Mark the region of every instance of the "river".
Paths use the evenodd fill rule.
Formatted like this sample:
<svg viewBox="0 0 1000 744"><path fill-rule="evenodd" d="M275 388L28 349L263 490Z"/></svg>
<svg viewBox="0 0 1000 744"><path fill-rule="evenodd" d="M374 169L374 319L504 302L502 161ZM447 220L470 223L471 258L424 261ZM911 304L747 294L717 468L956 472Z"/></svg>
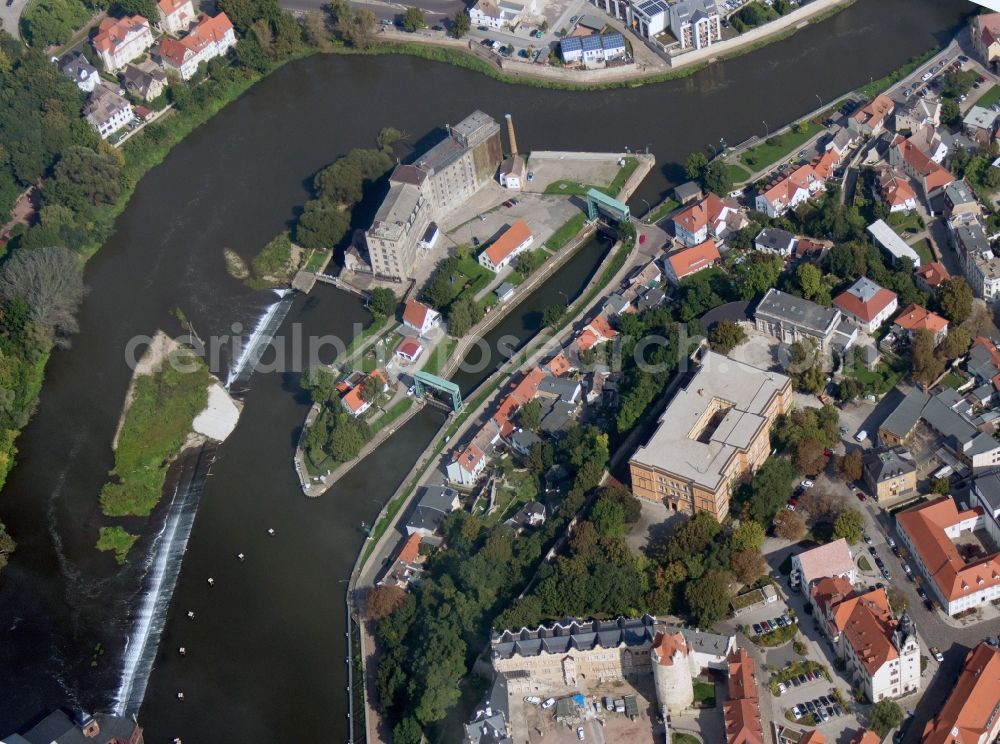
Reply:
<svg viewBox="0 0 1000 744"><path fill-rule="evenodd" d="M202 336L227 333L234 322L252 325L274 296L244 288L225 273L221 249L228 246L249 257L285 225L306 198L312 174L349 148L370 146L377 129L390 124L419 138L479 107L496 117L513 113L522 149L651 149L659 162L634 199L654 201L678 178L677 161L721 137L733 143L794 118L818 104L886 72L952 34L971 5L963 0L863 0L832 19L754 53L662 85L595 93L559 92L500 84L470 72L408 57L313 57L282 68L193 134L140 183L111 240L87 266L88 296L72 349L53 355L37 414L19 441L19 462L0 498L0 514L20 546L0 580L0 679L6 679L0 701L0 731L14 730L46 707L110 708L117 688L121 654L140 593L153 537L164 520L166 503L150 518L125 524L144 535L126 569L92 548L101 521L96 496L114 460L109 446L130 374L122 353L129 339L161 327L176 333L175 308L181 308ZM357 525L372 518L441 422L436 412L422 412L321 499L307 501L299 491L290 458L307 405L294 372L253 376L240 425L220 453L204 491L142 713L149 741L226 742L343 741L346 737L343 586L363 537ZM355 299L322 287L309 298L297 297L280 333L346 335L367 317ZM536 321L531 317L559 292L578 289L600 251L586 248L532 306L524 305L502 330L527 335Z"/></svg>

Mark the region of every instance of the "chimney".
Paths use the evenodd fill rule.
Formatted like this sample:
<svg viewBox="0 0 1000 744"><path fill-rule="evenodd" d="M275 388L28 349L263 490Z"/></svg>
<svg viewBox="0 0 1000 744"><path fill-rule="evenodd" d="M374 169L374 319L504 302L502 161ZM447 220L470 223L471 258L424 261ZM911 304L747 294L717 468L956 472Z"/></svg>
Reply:
<svg viewBox="0 0 1000 744"><path fill-rule="evenodd" d="M505 116L507 127L508 136L512 158L516 157L518 154L517 142L516 141L514 127L511 114L507 113Z"/></svg>

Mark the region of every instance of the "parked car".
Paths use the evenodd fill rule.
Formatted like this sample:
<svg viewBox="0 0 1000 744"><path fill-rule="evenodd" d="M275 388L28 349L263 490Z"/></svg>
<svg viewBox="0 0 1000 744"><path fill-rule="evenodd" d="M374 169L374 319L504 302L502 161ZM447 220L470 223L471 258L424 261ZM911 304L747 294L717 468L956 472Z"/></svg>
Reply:
<svg viewBox="0 0 1000 744"><path fill-rule="evenodd" d="M835 703L834 703L833 707L834 711L837 716L840 716L844 714L844 710L843 709L839 704Z"/></svg>
<svg viewBox="0 0 1000 744"><path fill-rule="evenodd" d="M541 706L544 710L550 708L554 705L556 701L554 698L550 697L543 702Z"/></svg>
<svg viewBox="0 0 1000 744"><path fill-rule="evenodd" d="M753 630L756 635L761 635L762 631L760 624L756 623L755 622L752 626Z"/></svg>
<svg viewBox="0 0 1000 744"><path fill-rule="evenodd" d="M894 539L890 536L887 535L887 544L891 547L889 548L894 548L896 547L896 543Z"/></svg>
<svg viewBox="0 0 1000 744"><path fill-rule="evenodd" d="M902 562L902 567L904 571L908 576L912 575L912 571L910 567L906 562Z"/></svg>
<svg viewBox="0 0 1000 744"><path fill-rule="evenodd" d="M779 696L785 694L788 688L787 687L784 682L779 682L777 686Z"/></svg>
<svg viewBox="0 0 1000 744"><path fill-rule="evenodd" d="M823 695L825 696L821 696L816 700L824 706L827 706L831 704L830 700L827 696Z"/></svg>
<svg viewBox="0 0 1000 744"><path fill-rule="evenodd" d="M578 727L576 732L578 740L582 740L581 741L585 740L585 734L584 729L581 725L580 727Z"/></svg>
<svg viewBox="0 0 1000 744"><path fill-rule="evenodd" d="M876 565L880 570L884 568L884 563L879 556L875 556L874 561Z"/></svg>
<svg viewBox="0 0 1000 744"><path fill-rule="evenodd" d="M863 532L863 538L864 542L870 546L873 545L873 541L871 537L865 532Z"/></svg>
<svg viewBox="0 0 1000 744"><path fill-rule="evenodd" d="M876 549L872 546L868 547L868 551L873 557L877 557L877 553Z"/></svg>
<svg viewBox="0 0 1000 744"><path fill-rule="evenodd" d="M797 679L798 679L800 684L805 684L810 679L804 674L800 674Z"/></svg>
<svg viewBox="0 0 1000 744"><path fill-rule="evenodd" d="M830 720L831 716L826 710L825 708L818 706L818 710L817 712L823 722L826 722Z"/></svg>
<svg viewBox="0 0 1000 744"><path fill-rule="evenodd" d="M857 499L862 502L865 502L867 498L865 494L861 491L857 491L855 494Z"/></svg>
<svg viewBox="0 0 1000 744"><path fill-rule="evenodd" d="M922 600L926 600L928 597L925 591L922 587L918 586L916 590L916 591L918 595Z"/></svg>
<svg viewBox="0 0 1000 744"><path fill-rule="evenodd" d="M791 710L793 716L796 720L800 720L804 716L803 712L797 704Z"/></svg>
<svg viewBox="0 0 1000 744"><path fill-rule="evenodd" d="M811 713L816 713L816 703L810 700L805 703L806 709Z"/></svg>
<svg viewBox="0 0 1000 744"><path fill-rule="evenodd" d="M800 678L796 676L794 677L793 677L789 680L792 685L792 686L797 687L801 685L802 684L799 679Z"/></svg>
<svg viewBox="0 0 1000 744"><path fill-rule="evenodd" d="M943 662L944 658L943 655L939 649L935 647L931 647L929 650L930 654L939 662Z"/></svg>
<svg viewBox="0 0 1000 744"><path fill-rule="evenodd" d="M792 618L787 614L786 614L782 616L786 623L786 624L790 625L794 623L796 621Z"/></svg>
<svg viewBox="0 0 1000 744"><path fill-rule="evenodd" d="M859 430L855 436L856 441L861 442L865 441L867 438L867 432L864 430Z"/></svg>
<svg viewBox="0 0 1000 744"><path fill-rule="evenodd" d="M810 479L806 479L802 481L800 485L805 489L809 489L813 487L814 485L813 481L809 480Z"/></svg>
<svg viewBox="0 0 1000 744"><path fill-rule="evenodd" d="M538 705L542 702L540 697L536 696L527 696L524 698L524 702L534 705Z"/></svg>
<svg viewBox="0 0 1000 744"><path fill-rule="evenodd" d="M886 581L891 581L891 575L888 571L888 570L883 568L881 572Z"/></svg>

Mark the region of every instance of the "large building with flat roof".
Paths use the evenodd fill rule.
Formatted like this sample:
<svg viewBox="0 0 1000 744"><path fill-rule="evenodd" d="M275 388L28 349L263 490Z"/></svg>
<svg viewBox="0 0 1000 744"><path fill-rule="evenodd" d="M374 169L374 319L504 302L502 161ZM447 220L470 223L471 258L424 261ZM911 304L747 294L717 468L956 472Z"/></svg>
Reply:
<svg viewBox="0 0 1000 744"><path fill-rule="evenodd" d="M836 307L825 307L811 301L771 288L759 302L754 313L754 321L756 330L789 344L809 340L814 341L820 350L827 351L833 348L848 348L856 341L857 331Z"/></svg>
<svg viewBox="0 0 1000 744"><path fill-rule="evenodd" d="M685 389L678 392L660 417L657 428L644 446L639 447L630 460L632 490L637 497L663 502L672 510L689 514L708 512L721 521L729 511L730 490L739 480L753 473L766 459L770 451L769 430L777 416L789 410L793 403L791 379L783 374L760 369L713 352L706 352L700 367Z"/></svg>

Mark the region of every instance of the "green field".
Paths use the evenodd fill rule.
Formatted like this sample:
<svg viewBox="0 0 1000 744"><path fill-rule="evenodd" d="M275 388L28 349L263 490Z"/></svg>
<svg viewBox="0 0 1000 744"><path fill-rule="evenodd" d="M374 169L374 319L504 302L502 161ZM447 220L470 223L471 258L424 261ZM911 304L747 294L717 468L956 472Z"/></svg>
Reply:
<svg viewBox="0 0 1000 744"><path fill-rule="evenodd" d="M712 683L703 681L699 679L693 680L694 696L694 702L701 707L709 708L714 707L716 703L715 692L715 687Z"/></svg>
<svg viewBox="0 0 1000 744"><path fill-rule="evenodd" d="M553 251L557 251L566 245L583 227L586 221L586 215L582 213L574 216L554 232L545 242L545 247Z"/></svg>
<svg viewBox="0 0 1000 744"><path fill-rule="evenodd" d="M975 104L985 108L988 108L1000 101L1000 85L994 84Z"/></svg>
<svg viewBox="0 0 1000 744"><path fill-rule="evenodd" d="M592 187L610 196L616 198L623 185L636 169L639 163L638 157L626 157L624 166L620 168L616 176L608 186L593 185L565 179L552 182L546 188L544 193L548 195L571 195L584 196Z"/></svg>
<svg viewBox="0 0 1000 744"><path fill-rule="evenodd" d="M649 215L648 223L655 224L680 207L680 203L671 197L657 207L655 207Z"/></svg>
<svg viewBox="0 0 1000 744"><path fill-rule="evenodd" d="M445 364L457 345L458 340L450 336L445 336L439 344L431 351L431 355L422 369L429 374L438 374Z"/></svg>
<svg viewBox="0 0 1000 744"><path fill-rule="evenodd" d="M147 516L157 504L169 465L191 431L193 419L207 404L207 388L212 379L204 362L190 351L175 351L155 374L139 376L134 384L134 399L126 414L115 454L115 463L110 482L103 487L100 496L102 511L109 516ZM176 369L183 366L190 367L191 371Z"/></svg>
<svg viewBox="0 0 1000 744"><path fill-rule="evenodd" d="M740 159L743 164L755 172L766 168L799 148L823 129L822 125L814 121L802 122L799 131L791 130L783 134L771 136L760 144L750 148L740 155Z"/></svg>
<svg viewBox="0 0 1000 744"><path fill-rule="evenodd" d="M933 262L935 260L931 250L929 241L925 238L924 238L911 246L920 258L922 266Z"/></svg>

